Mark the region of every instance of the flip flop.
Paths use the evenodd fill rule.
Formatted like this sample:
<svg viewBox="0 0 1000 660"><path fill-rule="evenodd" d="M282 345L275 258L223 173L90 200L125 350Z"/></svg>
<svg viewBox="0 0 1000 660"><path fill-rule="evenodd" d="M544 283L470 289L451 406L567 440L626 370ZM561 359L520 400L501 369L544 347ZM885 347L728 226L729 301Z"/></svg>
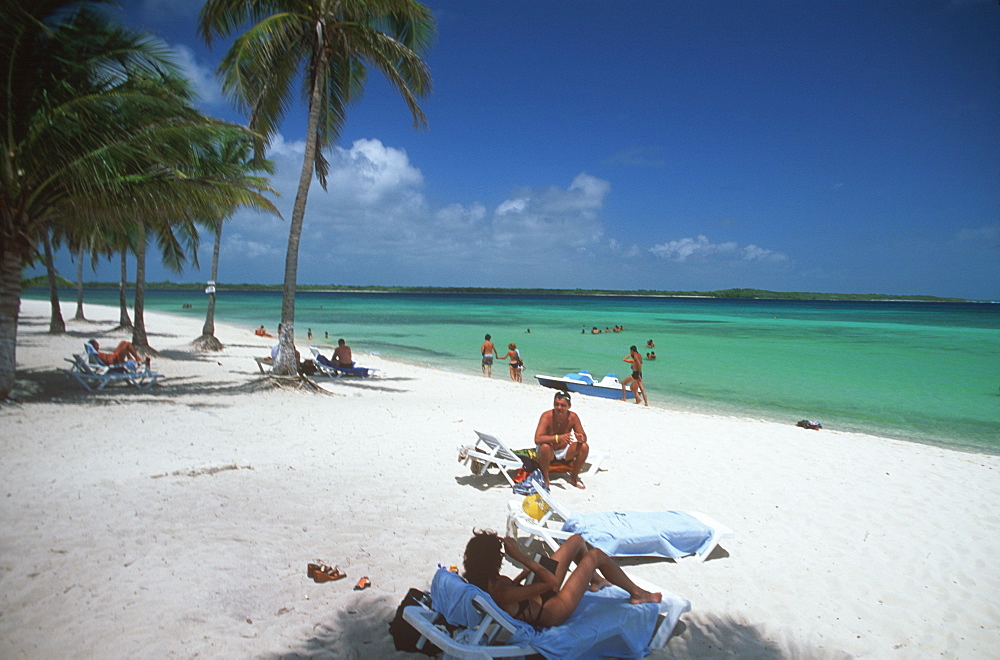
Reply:
<svg viewBox="0 0 1000 660"><path fill-rule="evenodd" d="M581 479L577 479L570 482L571 484L581 490L586 489L586 487Z"/></svg>
<svg viewBox="0 0 1000 660"><path fill-rule="evenodd" d="M366 576L361 578L355 586L353 590L363 590L369 587L371 583L370 579Z"/></svg>

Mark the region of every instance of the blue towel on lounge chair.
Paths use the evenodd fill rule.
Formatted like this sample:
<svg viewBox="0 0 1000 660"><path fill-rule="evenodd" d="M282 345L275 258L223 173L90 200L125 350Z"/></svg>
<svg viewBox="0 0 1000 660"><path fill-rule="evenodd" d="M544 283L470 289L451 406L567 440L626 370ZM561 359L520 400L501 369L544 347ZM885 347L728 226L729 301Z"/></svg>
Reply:
<svg viewBox="0 0 1000 660"><path fill-rule="evenodd" d="M358 376L368 378L371 374L372 369L364 367L360 367L356 366L356 362L352 362L352 367L346 367L338 365L321 354L317 354L316 361L324 366L341 372L348 375Z"/></svg>
<svg viewBox="0 0 1000 660"><path fill-rule="evenodd" d="M616 587L607 587L595 593L587 592L574 614L560 626L536 630L528 624L501 613L517 630L508 643L515 645L529 645L547 658L601 658L605 657L640 658L651 652L648 646L661 608L658 604L649 603L638 605L629 604L627 592ZM446 569L439 569L431 584L431 596L434 609L441 613L453 625L474 626L483 618L472 604L472 599L478 594L490 599L486 593Z"/></svg>
<svg viewBox="0 0 1000 660"><path fill-rule="evenodd" d="M647 512L623 511L613 511L574 515L563 524L563 531L580 534L589 544L602 550L611 556L656 556L675 559L702 551L711 540L714 531L689 514L677 511Z"/></svg>

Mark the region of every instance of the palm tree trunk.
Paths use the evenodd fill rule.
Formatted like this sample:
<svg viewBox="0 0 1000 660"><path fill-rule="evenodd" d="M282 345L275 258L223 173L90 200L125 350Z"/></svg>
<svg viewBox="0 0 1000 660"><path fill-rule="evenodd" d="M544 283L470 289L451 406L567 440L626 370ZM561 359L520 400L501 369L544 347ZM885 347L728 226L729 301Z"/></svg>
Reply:
<svg viewBox="0 0 1000 660"><path fill-rule="evenodd" d="M82 244L78 251L76 279L77 287L77 305L74 320L81 321L86 321L83 306L84 297L83 292L83 265L85 249Z"/></svg>
<svg viewBox="0 0 1000 660"><path fill-rule="evenodd" d="M325 80L313 79L310 99L305 150L298 188L291 217L284 278L281 320L279 328L279 347L278 358L273 367L273 372L277 375L296 375L298 366L295 354L294 337L294 319L298 253L308 193L313 176L314 161L317 145L317 135L322 97L322 88ZM328 52L323 48L314 71L319 72L321 78L327 70ZM322 24L317 24L317 30L322 30Z"/></svg>
<svg viewBox="0 0 1000 660"><path fill-rule="evenodd" d="M131 332L135 329L128 314L126 294L127 278L127 251L123 245L122 248L120 262L120 273L119 296L120 317L119 324L116 330L123 330Z"/></svg>
<svg viewBox="0 0 1000 660"><path fill-rule="evenodd" d="M144 294L146 251L146 231L140 222L139 232L139 243L136 248L136 275L134 309L135 316L132 339L132 343L139 354L144 357L152 355L159 355L149 346L144 321Z"/></svg>
<svg viewBox="0 0 1000 660"><path fill-rule="evenodd" d="M217 351L222 350L223 346L215 336L214 316L216 299L216 294L214 290L208 293L208 306L202 334L194 343L199 350L208 350ZM217 279L218 264L221 240L222 226L221 219L216 226L210 282L214 288Z"/></svg>
<svg viewBox="0 0 1000 660"><path fill-rule="evenodd" d="M17 329L21 290L21 282L23 263L20 253L11 249L3 249L0 264L0 401L7 399L14 388L16 379L16 349ZM8 238L0 239L0 243L8 244Z"/></svg>
<svg viewBox="0 0 1000 660"><path fill-rule="evenodd" d="M43 254L49 285L49 289L51 308L49 334L65 334L65 323L61 313L57 285L57 274L54 268L51 243L48 231L42 231Z"/></svg>

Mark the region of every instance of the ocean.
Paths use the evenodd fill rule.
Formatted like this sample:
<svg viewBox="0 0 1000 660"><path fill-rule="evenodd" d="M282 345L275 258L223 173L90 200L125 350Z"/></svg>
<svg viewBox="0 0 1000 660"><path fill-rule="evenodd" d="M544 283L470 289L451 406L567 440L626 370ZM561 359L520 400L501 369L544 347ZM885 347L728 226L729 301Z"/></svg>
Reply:
<svg viewBox="0 0 1000 660"><path fill-rule="evenodd" d="M654 340L657 359L644 362L644 380L652 405L706 413L750 417L794 424L801 418L821 422L825 428L861 432L979 452L1000 453L1000 305L967 303L786 301L607 296L338 293L300 292L296 304L296 344L331 346L342 336L357 354L376 353L395 360L464 373L480 373L479 347L488 332L502 355L508 343L515 342L525 363L524 387L539 387L534 374L559 376L585 369L598 378L611 372L624 379L631 370L622 360L634 343L645 356L647 340ZM273 334L280 316L280 292L229 292L222 290L217 297L216 320L253 328L263 324ZM146 308L204 319L207 300L203 293L146 291ZM85 302L117 305L117 291L86 291ZM506 362L495 363L493 378L508 378ZM63 301L75 300L75 291L62 291ZM622 333L590 331L623 326ZM47 298L36 289L26 296Z"/></svg>

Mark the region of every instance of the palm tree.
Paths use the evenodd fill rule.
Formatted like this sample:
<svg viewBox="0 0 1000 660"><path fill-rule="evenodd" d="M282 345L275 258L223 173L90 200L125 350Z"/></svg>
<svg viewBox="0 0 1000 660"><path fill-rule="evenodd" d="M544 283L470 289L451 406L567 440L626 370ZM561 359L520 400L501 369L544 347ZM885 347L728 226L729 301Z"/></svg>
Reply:
<svg viewBox="0 0 1000 660"><path fill-rule="evenodd" d="M179 76L166 48L145 36L119 28L91 10L77 8L100 4L103 0L42 0L26 3L15 0L0 0L0 159L0 400L13 390L18 310L20 304L22 267L39 254L38 240L44 233L73 225L126 226L139 217L156 223L166 218L188 223L213 213L221 196L236 199L243 205L260 205L247 191L227 182L208 182L187 172L199 153L220 131L244 129L200 115L172 91Z"/></svg>
<svg viewBox="0 0 1000 660"><path fill-rule="evenodd" d="M85 254L85 247L82 242L78 247L76 256L77 260L76 267L77 302L74 320L79 321L86 321L83 304L84 303L83 282L83 265Z"/></svg>
<svg viewBox="0 0 1000 660"><path fill-rule="evenodd" d="M277 132L286 111L294 100L293 86L300 74L308 109L305 152L291 218L286 254L278 356L273 371L279 375L294 375L297 367L294 350L294 316L298 253L308 193L313 173L325 191L328 166L323 150L333 144L344 124L347 105L361 96L369 66L378 69L401 95L413 116L415 128L427 124L416 98L430 92L430 74L422 57L435 33L432 14L423 4L414 0L207 0L199 16L199 31L206 42L227 37L244 24L252 24L245 33L237 37L220 64L224 89L242 110L249 112L249 127L270 141Z"/></svg>
<svg viewBox="0 0 1000 660"><path fill-rule="evenodd" d="M259 190L277 194L266 183L263 178L250 176L252 171L262 171L273 175L275 170L272 160L255 161L251 157L253 143L244 137L233 135L226 139L221 139L207 155L204 166L208 170L215 171L220 175L244 180L248 185L257 184ZM235 208L228 209L222 208L219 216L206 222L214 231L214 242L206 316L201 336L191 343L196 349L204 351L218 351L224 347L214 335L215 329L214 318L216 299L215 285L218 280L218 267L223 223L231 216ZM280 216L274 208L274 213Z"/></svg>
<svg viewBox="0 0 1000 660"><path fill-rule="evenodd" d="M48 231L42 231L41 239L43 246L43 259L46 269L49 284L50 302L51 309L49 334L65 334L66 330L65 326L65 322L62 316L58 293L58 275L54 266L52 250L52 243Z"/></svg>

